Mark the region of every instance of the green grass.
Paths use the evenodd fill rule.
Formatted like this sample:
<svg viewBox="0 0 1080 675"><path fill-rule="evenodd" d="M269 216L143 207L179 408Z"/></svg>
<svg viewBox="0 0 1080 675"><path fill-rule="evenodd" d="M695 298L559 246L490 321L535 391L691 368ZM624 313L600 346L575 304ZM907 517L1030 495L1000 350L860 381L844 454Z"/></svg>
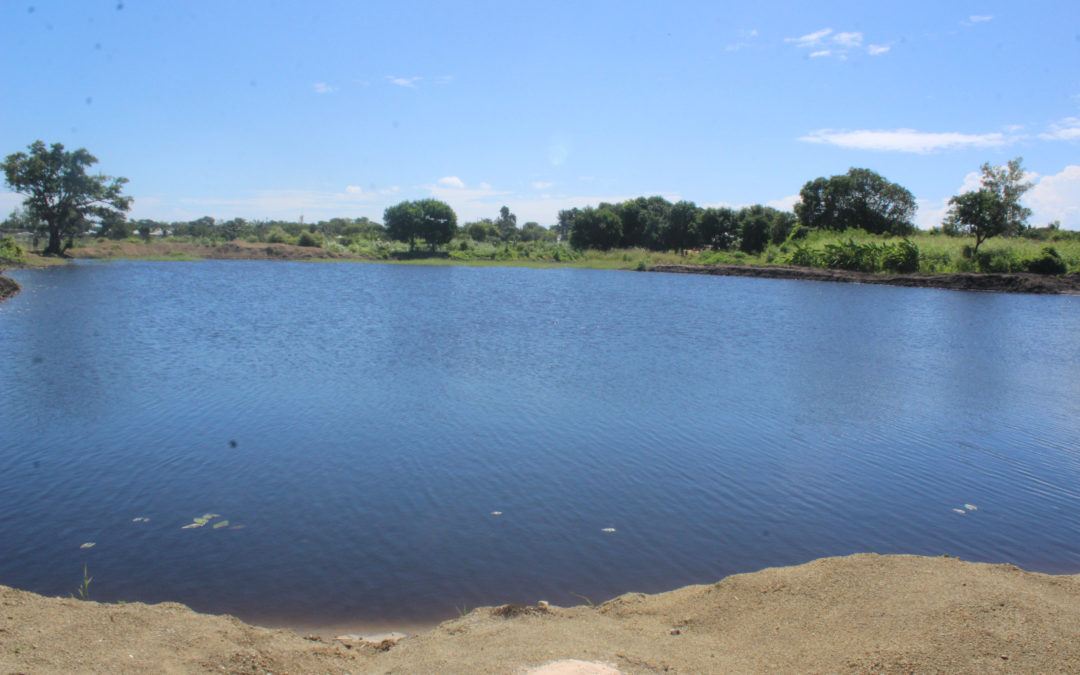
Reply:
<svg viewBox="0 0 1080 675"><path fill-rule="evenodd" d="M919 249L919 273L950 273L992 271L1024 271L1027 261L1041 257L1045 247L1052 247L1065 264L1068 273L1080 272L1080 237L1065 232L1057 239L1044 240L1021 237L998 237L987 240L979 248L980 259L989 264L989 269L980 269L979 261L972 259L970 251L975 241L969 237L951 237L943 234L919 233L906 238ZM748 255L737 252L703 252L695 257L695 261L709 264L728 263L755 264L789 264L798 246L820 252L831 246L842 246L849 241L861 245L874 244L878 246L900 242L903 238L872 235L860 230L850 230L845 232L813 231L800 240L771 245L759 255Z"/></svg>

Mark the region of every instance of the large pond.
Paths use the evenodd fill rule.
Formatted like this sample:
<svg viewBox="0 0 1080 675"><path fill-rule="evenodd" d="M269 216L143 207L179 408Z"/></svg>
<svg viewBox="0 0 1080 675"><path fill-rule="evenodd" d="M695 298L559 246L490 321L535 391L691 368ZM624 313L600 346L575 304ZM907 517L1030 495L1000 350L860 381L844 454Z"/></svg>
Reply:
<svg viewBox="0 0 1080 675"><path fill-rule="evenodd" d="M210 261L85 263L10 273L25 289L0 309L0 583L51 595L75 593L87 565L94 600L173 601L273 625L427 621L455 616L455 608L511 602L572 604L717 580L728 574L858 552L944 554L1050 572L1080 572L1080 298L989 294L824 283L601 271Z"/></svg>

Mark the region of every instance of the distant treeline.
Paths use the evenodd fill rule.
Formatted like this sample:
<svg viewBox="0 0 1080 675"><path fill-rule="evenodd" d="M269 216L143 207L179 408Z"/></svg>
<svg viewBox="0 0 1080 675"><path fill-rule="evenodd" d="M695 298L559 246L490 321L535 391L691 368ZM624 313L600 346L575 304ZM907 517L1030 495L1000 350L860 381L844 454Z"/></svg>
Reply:
<svg viewBox="0 0 1080 675"><path fill-rule="evenodd" d="M432 250L460 240L454 247L464 251L469 241L489 246L535 242L544 245L567 241L574 249L642 249L649 251L739 251L758 255L772 244L794 246L810 232L859 230L874 235L907 237L917 232L912 220L916 209L915 199L908 190L867 169L851 169L848 173L806 182L792 212L759 204L737 209L727 207L699 207L692 201L672 202L658 195L559 211L557 222L546 228L535 221L520 225L508 206L502 206L497 217L459 224L450 205L434 199L406 201L385 209L383 224L369 219L338 217L311 223L278 220L216 220L209 215L192 221L128 220L121 211L108 212L82 234L102 239L181 238L191 241L243 241L354 248L381 241L408 242L411 249L422 243ZM973 198L970 204L958 203L937 232L953 236L976 236L975 254L979 243L989 235L1020 236L1051 241L1075 239L1073 232L1061 231L1056 223L1040 228L1027 227L1022 211L993 230L984 226L973 228L969 221L992 220L1002 209L991 208L1005 199L994 202L989 191L967 194L985 197L989 206ZM0 225L0 232L42 234L42 224L18 208ZM910 248L859 257L886 260L885 269L909 270L913 266ZM791 260L794 264L821 264L830 251L802 251ZM1020 184L1019 159L1009 165L1015 174L1000 181L1007 186ZM984 173L996 168L984 166Z"/></svg>

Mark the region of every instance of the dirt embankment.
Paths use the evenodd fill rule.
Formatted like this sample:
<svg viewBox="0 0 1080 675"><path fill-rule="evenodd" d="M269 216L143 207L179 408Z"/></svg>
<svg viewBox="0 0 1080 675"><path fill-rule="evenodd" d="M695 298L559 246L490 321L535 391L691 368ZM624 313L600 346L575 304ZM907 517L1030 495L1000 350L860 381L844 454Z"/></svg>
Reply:
<svg viewBox="0 0 1080 675"><path fill-rule="evenodd" d="M18 283L11 279L2 275L3 270L0 268L0 303L8 299L18 293L22 289Z"/></svg>
<svg viewBox="0 0 1080 675"><path fill-rule="evenodd" d="M755 673L766 672L997 673L1076 672L1080 659L1080 576L1037 575L1012 566L969 563L945 557L861 554L729 577L717 583L652 595L630 593L595 607L482 608L392 645L304 638L290 631L255 628L230 617L199 615L180 605L106 605L69 599L51 599L0 586L0 672L65 673L537 673L534 669L564 661L562 673Z"/></svg>
<svg viewBox="0 0 1080 675"><path fill-rule="evenodd" d="M68 253L71 257L100 259L111 258L191 258L245 260L349 260L358 258L350 254L333 252L319 247L304 247L286 244L254 243L235 241L214 246L165 241L157 241L136 243L127 241L101 241L86 247L70 249Z"/></svg>
<svg viewBox="0 0 1080 675"><path fill-rule="evenodd" d="M1022 273L1006 274L980 273L926 274L883 274L789 266L755 265L656 265L650 270L657 272L709 274L715 275L875 284L956 290L1049 294L1080 294L1080 275L1072 274L1059 277Z"/></svg>

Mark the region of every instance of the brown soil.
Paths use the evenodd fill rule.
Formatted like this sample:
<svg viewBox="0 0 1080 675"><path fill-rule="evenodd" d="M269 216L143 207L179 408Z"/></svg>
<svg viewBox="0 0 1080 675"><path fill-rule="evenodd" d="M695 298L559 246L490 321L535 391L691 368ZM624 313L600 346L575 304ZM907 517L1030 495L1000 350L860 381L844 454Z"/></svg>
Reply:
<svg viewBox="0 0 1080 675"><path fill-rule="evenodd" d="M1022 273L1005 274L985 273L923 274L882 274L788 266L756 265L656 265L650 269L657 272L687 273L784 279L876 284L957 290L1049 294L1080 294L1080 274L1071 274L1059 277Z"/></svg>
<svg viewBox="0 0 1080 675"><path fill-rule="evenodd" d="M861 554L729 577L713 585L687 587L660 595L626 594L596 607L482 608L416 636L377 645L306 639L290 631L255 628L230 617L199 615L180 605L106 605L69 599L52 599L0 586L0 673L522 673L549 664L549 672L694 673L840 673L1029 673L1076 672L1080 659L1080 576L1037 575L1012 566L969 563L945 557Z"/></svg>
<svg viewBox="0 0 1080 675"><path fill-rule="evenodd" d="M357 256L333 252L317 247L305 247L283 244L252 243L237 241L211 246L174 242L155 241L146 243L136 243L125 241L105 241L95 243L87 247L70 249L67 254L75 258L115 258L180 257L214 259L275 260L357 260Z"/></svg>
<svg viewBox="0 0 1080 675"><path fill-rule="evenodd" d="M17 294L21 289L20 285L12 279L5 277L0 274L0 302L2 302ZM0 269L0 273L2 273L3 269Z"/></svg>

